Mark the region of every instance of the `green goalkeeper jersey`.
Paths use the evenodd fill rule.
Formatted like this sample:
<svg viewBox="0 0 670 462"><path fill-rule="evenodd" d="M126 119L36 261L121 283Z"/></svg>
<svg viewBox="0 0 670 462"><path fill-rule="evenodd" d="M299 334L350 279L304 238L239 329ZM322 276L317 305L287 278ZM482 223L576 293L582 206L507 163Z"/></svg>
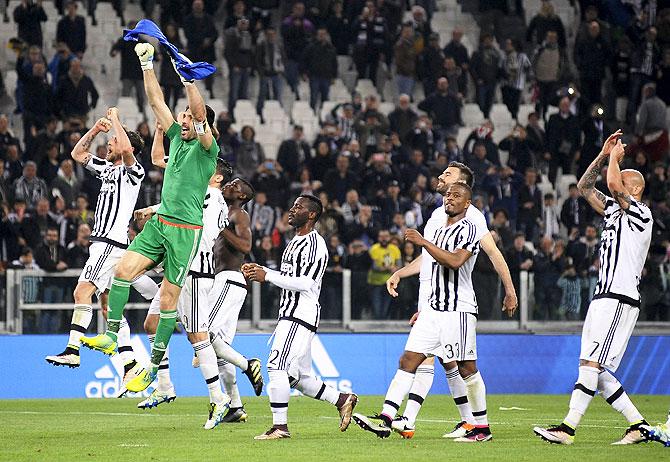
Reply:
<svg viewBox="0 0 670 462"><path fill-rule="evenodd" d="M202 226L203 207L204 199L209 181L216 169L217 157L220 148L215 140L207 151L196 138L187 142L180 138L181 126L175 122L171 125L166 134L170 140L169 157L166 168L161 196L161 204L157 213L162 216L171 218L179 223Z"/></svg>

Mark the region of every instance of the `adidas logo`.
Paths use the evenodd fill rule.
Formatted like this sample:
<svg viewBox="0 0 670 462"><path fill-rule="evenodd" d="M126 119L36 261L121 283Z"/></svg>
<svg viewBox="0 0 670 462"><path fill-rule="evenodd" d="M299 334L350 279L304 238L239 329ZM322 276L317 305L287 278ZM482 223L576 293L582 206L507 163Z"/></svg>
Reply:
<svg viewBox="0 0 670 462"><path fill-rule="evenodd" d="M166 346L164 342L159 342L154 344L154 348L159 349L166 349Z"/></svg>
<svg viewBox="0 0 670 462"><path fill-rule="evenodd" d="M470 355L473 355L474 353L474 352L472 349L468 351L469 356Z"/></svg>

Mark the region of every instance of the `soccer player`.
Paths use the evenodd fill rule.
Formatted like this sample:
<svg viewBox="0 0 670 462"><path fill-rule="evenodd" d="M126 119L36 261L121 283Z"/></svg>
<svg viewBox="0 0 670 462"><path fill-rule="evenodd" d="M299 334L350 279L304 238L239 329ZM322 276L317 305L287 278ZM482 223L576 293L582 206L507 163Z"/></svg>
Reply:
<svg viewBox="0 0 670 462"><path fill-rule="evenodd" d="M654 426L646 425L641 425L640 428L643 435L647 441L656 441L662 443L666 447L670 447L670 412L669 410L666 423Z"/></svg>
<svg viewBox="0 0 670 462"><path fill-rule="evenodd" d="M228 206L228 223L214 244L214 253L215 273L214 286L209 295L209 304L211 311L209 318L209 329L212 343L218 359L219 373L227 394L232 398L229 412L223 418L223 423L244 422L248 418L241 401L236 380L236 366L241 369L250 381L257 397L262 393L263 385L260 360L255 358L248 360L231 346L236 332L239 314L247 294L247 283L240 269L252 247L252 235L249 215L242 207L255 196L254 188L245 180L238 178L224 185L223 194Z"/></svg>
<svg viewBox="0 0 670 462"><path fill-rule="evenodd" d="M296 230L296 234L283 252L280 272L251 263L243 265L242 272L248 280L262 282L270 282L281 289L278 323L272 337L273 341L267 365L270 380L267 387L274 424L268 431L254 438L258 440L272 440L290 437L287 422L289 397L291 386L309 397L329 402L337 407L340 417L340 430L345 431L350 423L351 415L358 399L357 395L340 393L313 375L311 356L311 342L318 327L320 316L319 294L328 258L327 244L314 228L323 210L320 200L312 195L301 195L295 201L288 214L288 223Z"/></svg>
<svg viewBox="0 0 670 462"><path fill-rule="evenodd" d="M214 110L205 106L204 101L193 81L183 81L189 105L186 110L178 115L179 124L175 121L165 101L153 68L154 47L147 43L141 43L134 46L143 70L145 90L156 118L162 127L168 127L166 134L170 140L169 161L165 172L160 209L145 225L143 229L133 241L117 266L109 300L110 308L107 333L92 338L82 337L82 344L110 355L116 348L120 321L129 295L129 284L132 279L162 261L164 266L164 275L160 290L160 317L151 354L151 365L149 369L143 369L138 376L127 383L126 388L134 392L143 391L154 381L165 350L176 325L178 300L192 261L198 250L203 224L202 218L204 199L209 181L215 171L219 149L212 132L214 120Z"/></svg>
<svg viewBox="0 0 670 462"><path fill-rule="evenodd" d="M92 320L92 297L97 291L105 315L107 310L107 293L110 287L115 268L129 244L128 227L145 173L134 154L139 154L145 145L137 133L125 129L120 122L118 108L108 108L107 116L100 119L76 144L71 154L73 159L102 181L95 212L95 223L90 238L89 257L82 271L74 293L74 307L67 346L62 353L45 357L48 363L58 366L79 367L80 363L79 346L81 337L85 334ZM130 371L138 371L139 367L132 356L132 348L130 344L130 330L126 320L122 317L119 332L119 353L124 361L124 384L134 375ZM91 154L90 148L96 136L113 130L114 135L108 140L106 159L101 159ZM143 275L132 281L132 285L147 299L152 299L159 289L149 277Z"/></svg>
<svg viewBox="0 0 670 462"><path fill-rule="evenodd" d="M214 273L213 248L214 242L228 219L228 209L221 191L222 182L232 174L232 169L226 161L217 158L217 166L215 174L211 177L206 193L203 208L203 230L197 254L191 264L178 304L178 315L193 347L200 366L200 370L207 385L210 399L208 419L203 428L212 429L221 422L228 409L230 398L222 392L219 377L216 354L211 344L208 331L210 311L208 301L209 293L214 283ZM156 388L149 397L138 404L138 408L152 408L163 402L172 400L175 395L169 376L163 375ZM160 304L152 303L145 322L145 329L153 342L160 317ZM143 219L161 209L159 204L136 212ZM166 362L165 355L158 368Z"/></svg>
<svg viewBox="0 0 670 462"><path fill-rule="evenodd" d="M638 317L640 304L639 281L651 241L653 218L650 210L641 200L645 185L644 177L636 170L620 170L619 165L625 154L625 147L619 139L622 133L619 129L607 139L601 151L582 177L578 185L580 192L588 201L595 211L604 216L600 253L600 268L594 296L587 313L582 332L579 373L570 401L568 414L560 425L548 428L535 427L533 432L550 443L573 444L576 429L597 391L616 410L624 415L630 425L620 441L613 443L622 445L639 443L645 440L641 432L641 425L648 425L613 374L617 370ZM601 169L607 163L607 186L613 197L608 197L593 187Z"/></svg>
<svg viewBox="0 0 670 462"><path fill-rule="evenodd" d="M377 423L360 414L354 414L353 419L361 428L383 438L390 436L393 419L403 400L410 391L418 368L429 355L438 355L441 361L449 366L456 362L460 374L470 376L478 374L476 366L476 323L477 305L471 277L474 266L479 249L479 243L476 225L466 217L466 211L471 203L471 190L467 184L457 182L450 185L445 195L444 207L448 217L445 223L424 238L418 231L411 229L406 232L404 239L425 249L434 259L431 270L431 290L426 307L418 317L411 330L396 374L388 389L380 416L381 422ZM462 437L454 439L460 442L490 441L491 435L487 422L475 426ZM486 410L485 388L483 382L473 395L473 409Z"/></svg>
<svg viewBox="0 0 670 462"><path fill-rule="evenodd" d="M475 399L480 394L476 391L484 385L479 372L462 377L455 363L447 363L445 368L447 379L452 395L460 414L461 420L453 430L444 435L445 438L461 438L477 424L483 425L488 423L486 409L479 409L473 413L469 395ZM505 291L505 297L503 301L503 309L511 318L517 306L517 298L508 266L489 231L484 216L475 206L466 208L466 217L475 225L480 247L487 253L502 281ZM416 418L433 382L434 370L434 356L429 356L417 369L403 415L393 420L392 428L406 439L414 436ZM409 264L396 272L387 280L387 290L391 296L397 297L397 287L400 279L418 274L420 282L418 306L419 312L426 307L431 293L431 276L434 259L424 247L420 256ZM474 181L473 173L467 166L458 162L452 162L438 178L437 191L444 195L450 185L456 182L463 182L471 187ZM424 228L424 236L429 237L446 222L447 217L444 207L439 207L434 212ZM413 326L419 313L416 313L410 322Z"/></svg>

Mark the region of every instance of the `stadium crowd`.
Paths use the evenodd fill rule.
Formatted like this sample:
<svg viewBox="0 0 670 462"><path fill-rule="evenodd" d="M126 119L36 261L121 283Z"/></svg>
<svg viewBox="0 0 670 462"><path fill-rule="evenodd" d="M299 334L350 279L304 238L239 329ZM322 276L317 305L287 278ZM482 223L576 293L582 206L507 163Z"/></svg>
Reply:
<svg viewBox="0 0 670 462"><path fill-rule="evenodd" d="M475 174L473 205L482 210L508 263L517 288L521 271L531 271L534 284L532 320L582 320L598 274L599 218L579 195L575 181L561 189L564 178L578 178L598 153L605 137L623 126L629 148L625 166L640 170L647 179L646 201L651 205L656 221L654 240L640 286L643 296L642 320L667 320L670 301L668 282L670 235L667 105L670 101L670 5L663 1L622 2L580 1L580 22L572 38L549 0L542 2L540 12L528 21L525 37L504 37L497 16L524 16L521 1L510 9L507 2L480 2L481 41L471 54L462 42L463 31L456 26L448 43L442 43L430 24L437 5L430 1L379 0L309 1L302 2L197 0L160 2L160 16L154 1L141 2L147 17L158 17L167 37L192 59L228 65L228 109L217 116L220 150L240 176L250 179L258 194L248 206L255 238L251 258L273 269L279 266L283 247L293 232L287 221L287 208L299 194L312 193L320 197L325 208L318 229L328 242L330 257L322 294L324 320L341 316L341 271L352 270L352 302L354 319L406 319L415 311L418 280L402 280L399 299L391 300L384 285L391 273L417 257L420 251L401 237L407 228L421 228L443 199L434 190L437 176L453 161L466 163ZM88 116L100 101L95 82L85 73L88 31L77 2L55 2L62 16L58 21L55 54L43 42L41 24L48 20L40 1L24 0L9 14L18 26L18 37L10 42L17 51L17 88L3 88L15 100L15 115L0 115L0 199L3 213L0 228L0 272L8 268L40 268L50 272L83 267L99 184L69 157L70 150L94 120ZM276 153L265 153L252 126L237 128L233 115L237 100L248 99L253 81L260 85L256 100L259 116L267 99L282 100L285 86L298 99L300 79L309 81L310 105L316 109L329 98L330 85L338 75L337 55L349 55L359 78L369 78L380 88L392 78L395 107L388 115L380 110L381 96L353 94L351 99L332 108L313 140L295 123ZM501 319L499 280L486 254L479 254L474 275L481 319ZM142 73L130 43L119 39L109 52L121 60L121 94L129 97L134 88L140 110L144 110ZM139 160L148 173L136 208L160 202L162 171L151 165L150 152L154 128L144 121L136 129L146 143ZM56 277L23 285L25 301L68 302L72 289ZM514 128L496 143L489 115L497 98L507 107ZM175 107L182 87L168 60L162 59L160 77L169 106ZM27 331L59 332L69 317L44 311L26 326ZM462 107L474 100L481 111L481 122L465 127ZM523 121L519 116L521 102L535 102L535 109ZM216 55L214 43L223 35L224 56ZM214 98L214 76L205 82L210 97ZM95 17L96 1L88 1L87 15ZM9 119L22 121L22 130L13 132ZM472 131L462 144L457 141L462 128ZM113 2L124 24L122 2ZM104 157L108 148L100 144L95 154ZM625 110L616 112L617 100L624 102ZM185 33L186 43L180 43L179 28ZM608 191L602 179L597 188Z"/></svg>

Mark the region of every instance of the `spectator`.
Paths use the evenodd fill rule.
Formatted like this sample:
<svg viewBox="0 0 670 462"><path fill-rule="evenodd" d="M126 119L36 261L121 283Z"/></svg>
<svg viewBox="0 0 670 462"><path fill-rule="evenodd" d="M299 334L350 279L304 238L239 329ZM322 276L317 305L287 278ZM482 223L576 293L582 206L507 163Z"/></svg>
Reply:
<svg viewBox="0 0 670 462"><path fill-rule="evenodd" d="M243 178L251 178L258 168L265 160L265 154L261 145L255 141L255 130L249 125L242 127L240 143L235 154L235 171Z"/></svg>
<svg viewBox="0 0 670 462"><path fill-rule="evenodd" d="M245 18L249 18L249 16L246 5L244 0L236 0L233 2L228 2L228 4L232 3L232 11L226 18L223 25L224 30L226 30L237 26L239 20Z"/></svg>
<svg viewBox="0 0 670 462"><path fill-rule="evenodd" d="M587 224L592 222L593 216L592 209L585 199L580 195L576 183L569 184L568 194L568 198L564 201L561 209L560 218L562 224L569 230L576 228L584 228Z"/></svg>
<svg viewBox="0 0 670 462"><path fill-rule="evenodd" d="M265 100L269 99L278 100L281 105L282 97L282 85L283 87L282 75L285 69L286 55L282 44L277 37L277 30L273 27L269 27L265 30L264 39L259 42L256 48L256 66L259 76L259 87L257 105L257 113L262 115L262 110ZM270 99L270 87L272 90L272 96Z"/></svg>
<svg viewBox="0 0 670 462"><path fill-rule="evenodd" d="M40 268L48 272L60 272L67 269L65 248L59 244L59 240L58 229L54 227L48 227L43 243L36 248L35 253L35 261ZM63 302L64 294L64 287L60 282L60 278L45 278L42 284L42 301L46 304ZM39 331L42 333L54 333L59 330L62 312L53 310L46 310L40 313L39 324Z"/></svg>
<svg viewBox="0 0 670 462"><path fill-rule="evenodd" d="M572 163L580 148L580 128L578 116L573 115L570 111L570 101L568 97L563 97L559 103L559 112L550 116L547 126L547 141L548 159L550 167L549 172L549 179L552 183L556 182L558 167L562 168L563 174L567 174L572 172Z"/></svg>
<svg viewBox="0 0 670 462"><path fill-rule="evenodd" d="M505 260L508 264L516 293L520 293L520 275L521 271L530 271L533 266L533 254L526 246L526 241L524 235L521 231L515 234L513 244L505 253Z"/></svg>
<svg viewBox="0 0 670 462"><path fill-rule="evenodd" d="M537 170L530 168L525 171L524 183L519 192L519 209L517 217L517 229L524 231L526 240L532 241L536 238L538 226L542 215L542 193L536 184L537 180Z"/></svg>
<svg viewBox="0 0 670 462"><path fill-rule="evenodd" d="M443 50L445 57L452 57L458 67L460 67L462 71L462 78L459 84L459 90L463 95L467 94L467 76L469 72L469 56L467 48L461 43L463 35L463 30L459 27L455 27L452 33L452 40L447 44Z"/></svg>
<svg viewBox="0 0 670 462"><path fill-rule="evenodd" d="M300 98L298 90L300 63L302 56L311 36L314 32L314 27L312 23L304 17L305 11L305 6L303 2L299 1L292 5L292 13L282 21L281 32L287 57L285 65L285 75L287 81L297 100Z"/></svg>
<svg viewBox="0 0 670 462"><path fill-rule="evenodd" d="M49 227L56 227L58 224L50 212L50 205L48 200L45 198L38 201L34 212L27 215L21 224L21 229L20 234L25 240L27 245L35 249L42 241L45 237Z"/></svg>
<svg viewBox="0 0 670 462"><path fill-rule="evenodd" d="M410 96L406 94L400 94L397 107L388 115L389 125L390 131L397 133L400 140L405 141L408 135L414 128L418 115L410 106Z"/></svg>
<svg viewBox="0 0 670 462"><path fill-rule="evenodd" d="M540 118L537 112L532 112L528 115L527 124L525 127L528 139L533 150L536 161L543 157L545 150L545 132L539 122Z"/></svg>
<svg viewBox="0 0 670 462"><path fill-rule="evenodd" d="M559 48L557 34L555 31L548 31L545 39L535 52L533 60L533 70L536 80L538 88L538 95L535 110L546 121L547 116L546 112L549 105L556 92L559 81L568 66L565 56L561 49Z"/></svg>
<svg viewBox="0 0 670 462"><path fill-rule="evenodd" d="M351 27L349 19L343 14L343 4L342 0L336 0L331 5L331 11L327 19L325 24L333 44L335 47L338 55L349 55L349 49L351 42Z"/></svg>
<svg viewBox="0 0 670 462"><path fill-rule="evenodd" d="M657 31L655 27L649 27L641 40L637 41L633 38L634 48L634 52L632 53L630 67L630 80L628 98L628 102L626 112L626 123L629 125L634 125L636 115L641 98L641 90L645 84L653 82L656 71L660 58L660 50L656 40L657 38Z"/></svg>
<svg viewBox="0 0 670 462"><path fill-rule="evenodd" d="M70 68L67 74L61 78L56 95L56 100L60 111L61 117L76 117L85 120L90 110L96 107L99 96L98 92L91 78L86 75L81 65L81 61L77 59L71 61Z"/></svg>
<svg viewBox="0 0 670 462"><path fill-rule="evenodd" d="M119 38L112 47L110 51L110 56L113 57L120 53L120 69L122 88L121 95L124 97L129 97L132 89L134 88L139 112L144 113L144 98L145 92L143 82L143 74L136 54L134 50L135 42L122 40L124 38ZM134 29L137 23L135 20L128 23L128 29Z"/></svg>
<svg viewBox="0 0 670 462"><path fill-rule="evenodd" d="M249 78L255 62L253 38L249 29L249 21L246 17L238 20L236 27L232 27L225 32L225 49L224 53L230 72L230 85L228 105L228 111L232 114L235 107L235 104L238 99L248 99L248 94Z"/></svg>
<svg viewBox="0 0 670 462"><path fill-rule="evenodd" d="M42 0L37 0L34 2L31 0L21 0L21 3L14 9L13 18L18 27L18 37L29 45L43 46L43 37L41 23L46 22L48 18L42 6Z"/></svg>
<svg viewBox="0 0 670 462"><path fill-rule="evenodd" d="M428 42L429 38L432 33L430 15L422 5L417 4L411 7L411 18L408 22L412 25L415 37L417 54L421 53L421 52ZM388 28L389 31L393 31L397 30L397 25L389 23ZM431 2L423 2L425 5ZM391 2L384 2L385 5ZM384 16L388 18L385 14Z"/></svg>
<svg viewBox="0 0 670 462"><path fill-rule="evenodd" d="M409 207L408 201L400 196L400 183L393 179L388 185L386 189L386 195L381 201L381 225L387 228L391 227L393 223L393 219L396 214L404 214Z"/></svg>
<svg viewBox="0 0 670 462"><path fill-rule="evenodd" d="M473 154L468 160L467 164L473 171L475 177L474 192L479 193L483 192L486 177L490 172L495 171L495 165L490 162L486 157L486 146L481 142L475 142L473 149Z"/></svg>
<svg viewBox="0 0 670 462"><path fill-rule="evenodd" d="M84 268L89 256L90 237L91 231L87 224L82 224L78 227L76 240L70 242L67 248L66 259L66 263L69 268Z"/></svg>
<svg viewBox="0 0 670 462"><path fill-rule="evenodd" d="M473 145L479 142L483 144L486 150L486 157L493 165L497 166L501 165L498 148L496 144L493 140L494 124L489 120L484 120L482 124L471 132L464 144L464 151L466 155L466 159L473 151Z"/></svg>
<svg viewBox="0 0 670 462"><path fill-rule="evenodd" d="M650 250L650 254L645 263L640 283L640 287L642 303L642 311L645 315L645 321L658 321L667 322L668 318L668 310L670 306L670 295L668 291L668 261L666 249L661 245L653 245Z"/></svg>
<svg viewBox="0 0 670 462"><path fill-rule="evenodd" d="M311 150L308 143L304 140L303 127L299 125L294 125L291 139L284 140L281 144L278 151L277 160L287 174L292 178L296 178L301 166L306 164L311 159Z"/></svg>
<svg viewBox="0 0 670 462"><path fill-rule="evenodd" d="M250 223L252 232L256 238L267 236L270 236L275 225L276 219L276 214L274 209L267 204L267 195L265 191L257 191L254 200L248 202L246 208L249 213L251 222Z"/></svg>
<svg viewBox="0 0 670 462"><path fill-rule="evenodd" d="M22 175L24 168L24 162L21 162L18 140L16 144L7 145L5 152L4 169L6 178L9 183L13 183Z"/></svg>
<svg viewBox="0 0 670 462"><path fill-rule="evenodd" d="M398 94L406 94L412 97L417 76L417 52L415 46L415 38L412 23L405 23L402 27L400 37L394 47L394 52L396 67L396 78Z"/></svg>
<svg viewBox="0 0 670 462"><path fill-rule="evenodd" d="M49 191L45 182L40 178L36 176L37 172L37 168L35 163L31 161L25 163L23 170L23 175L14 182L13 187L15 200L21 200L25 202L29 211L34 209L40 199L49 197Z"/></svg>
<svg viewBox="0 0 670 462"><path fill-rule="evenodd" d="M48 66L48 70L51 75L51 85L54 92L57 90L57 86L62 76L67 74L70 66L70 62L74 59L77 59L77 56L73 54L65 43L60 42L56 44L56 53L53 57Z"/></svg>
<svg viewBox="0 0 670 462"><path fill-rule="evenodd" d="M491 231L495 231L495 235L496 241L502 253L504 254L504 250L512 246L514 238L510 225L509 216L506 210L501 208L502 209L496 209L493 213L493 218L490 225Z"/></svg>
<svg viewBox="0 0 670 462"><path fill-rule="evenodd" d="M588 36L575 44L574 57L575 64L580 74L580 85L582 94L588 104L602 103L601 93L603 81L606 75L606 69L611 59L611 51L608 42L602 36L599 23L593 20L589 25Z"/></svg>
<svg viewBox="0 0 670 462"><path fill-rule="evenodd" d="M555 32L557 36L559 48L566 48L566 38L565 29L559 16L555 14L554 7L552 3L548 0L543 0L540 10L531 20L526 30L526 42L532 45L537 45L543 43L551 31Z"/></svg>
<svg viewBox="0 0 670 462"><path fill-rule="evenodd" d="M83 16L77 14L78 6L77 1L69 0L66 7L67 15L60 19L57 25L56 41L65 43L71 52L78 56L80 60L87 48L86 37L86 24Z"/></svg>
<svg viewBox="0 0 670 462"><path fill-rule="evenodd" d="M309 164L309 168L312 178L321 182L325 181L326 173L335 167L335 160L328 143L324 141L320 141L317 145L315 152L315 156L310 159Z"/></svg>
<svg viewBox="0 0 670 462"><path fill-rule="evenodd" d="M485 252L481 252L476 259L474 268L472 274L472 281L478 305L480 309L478 312L478 319L484 319L488 320L497 319L501 319L500 310L494 308L500 305L499 287L500 283L498 275L489 257ZM491 235L500 251L503 251L501 240L496 231L491 230Z"/></svg>
<svg viewBox="0 0 670 462"><path fill-rule="evenodd" d="M653 162L661 160L667 155L669 146L666 116L667 112L667 108L664 102L657 96L655 83L648 83L643 88L644 100L639 109L635 133L637 137L637 142L640 147L649 154L650 158Z"/></svg>
<svg viewBox="0 0 670 462"><path fill-rule="evenodd" d="M390 234L388 230L382 228L377 235L377 242L370 248L369 252L372 262L372 266L369 271L367 281L370 286L370 293L374 319L381 320L388 319L391 298L386 292L386 280L402 265L401 254L399 248L390 242Z"/></svg>
<svg viewBox="0 0 670 462"><path fill-rule="evenodd" d="M43 62L37 62L32 67L32 74L24 81L23 111L24 139L27 139L32 130L36 131L42 129L45 125L47 120L53 115L54 109L54 103L51 88L46 79L46 68Z"/></svg>
<svg viewBox="0 0 670 462"><path fill-rule="evenodd" d="M342 286L342 275L343 267L346 251L346 247L341 243L338 235L331 235L328 239L327 243L328 255L328 261L323 278L323 288L320 300L322 307L322 312L321 319L338 319L341 314Z"/></svg>
<svg viewBox="0 0 670 462"><path fill-rule="evenodd" d="M458 145L456 138L449 136L446 140L445 153L447 157L447 163L454 162L458 162L465 163L465 156L463 151ZM439 170L443 171L444 169Z"/></svg>
<svg viewBox="0 0 670 462"><path fill-rule="evenodd" d="M337 76L338 67L337 60L337 53L335 48L330 42L327 31L325 27L322 27L317 30L316 39L305 48L301 61L303 74L307 75L309 79L310 91L310 105L316 112L318 99L320 98L321 104L329 99L329 88L332 82Z"/></svg>
<svg viewBox="0 0 670 462"><path fill-rule="evenodd" d="M87 223L91 229L93 229L94 221L94 212L91 208L86 194L82 193L77 196L76 202L77 212L77 218L80 223Z"/></svg>
<svg viewBox="0 0 670 462"><path fill-rule="evenodd" d="M361 319L363 312L367 311L369 304L369 288L367 284L367 275L372 265L372 262L366 244L360 240L355 240L349 244L349 249L344 261L344 266L352 272L351 283L352 319Z"/></svg>
<svg viewBox="0 0 670 462"><path fill-rule="evenodd" d="M373 1L366 1L365 6L362 10L361 14L352 25L352 31L355 38L353 49L353 60L355 64L359 79L371 79L376 86L377 80L378 68L381 57L387 47L386 41L388 36L388 32L386 20L379 13Z"/></svg>
<svg viewBox="0 0 670 462"><path fill-rule="evenodd" d="M558 308L559 319L572 320L578 320L581 308L581 281L576 272L574 265L568 264L561 276L558 280L557 285L562 291L560 302Z"/></svg>
<svg viewBox="0 0 670 462"><path fill-rule="evenodd" d="M599 18L599 12L598 5L592 4L587 6L583 13L583 20L580 25L577 34L575 42L579 42L587 38L589 34L589 29L592 22L598 23L600 30L600 34L606 43L611 47L612 44L610 32L610 28L607 22Z"/></svg>
<svg viewBox="0 0 670 462"><path fill-rule="evenodd" d="M349 170L349 158L344 155L339 155L336 160L335 168L326 172L323 183L324 189L328 194L332 198L340 204L344 204L348 191L357 189L359 185L359 180L355 174Z"/></svg>
<svg viewBox="0 0 670 462"><path fill-rule="evenodd" d="M541 227L543 236L547 237L551 237L560 235L559 213L555 201L555 197L553 193L546 193L544 196L544 201L542 209L543 213Z"/></svg>
<svg viewBox="0 0 670 462"><path fill-rule="evenodd" d="M60 168L58 171L57 178L51 182L52 194L55 197L62 197L66 204L69 204L75 200L80 190L80 183L75 174L73 160L67 159L60 164Z"/></svg>
<svg viewBox="0 0 670 462"><path fill-rule="evenodd" d="M288 202L289 188L290 184L285 175L281 166L274 160L266 160L260 164L251 180L252 183L256 190L269 191L273 192L268 199L267 204L274 208L280 208L285 206Z"/></svg>
<svg viewBox="0 0 670 462"><path fill-rule="evenodd" d="M193 0L191 13L183 19L183 28L186 38L189 58L193 61L203 61L212 64L216 61L216 55L214 45L218 37L218 33L215 25L214 18L204 10L204 4L203 0ZM205 86L209 93L210 98L214 98L213 89L214 73L205 79ZM234 88L235 75L234 68L231 72L231 93L235 93ZM254 60L250 60L249 69ZM226 43L226 53L228 50L228 43ZM228 56L226 56L226 60L230 63ZM232 107L228 110L232 113Z"/></svg>
<svg viewBox="0 0 670 462"><path fill-rule="evenodd" d="M456 136L461 122L461 102L453 95L449 93L449 84L447 79L443 77L437 81L437 91L419 103L418 108L428 113L434 122L434 127L438 135L439 140L443 143L447 136Z"/></svg>
<svg viewBox="0 0 670 462"><path fill-rule="evenodd" d="M423 50L419 56L417 65L418 77L422 80L425 95L432 94L436 89L437 79L441 76L445 57L445 53L439 48L439 34L434 33L429 36L428 45ZM467 50L466 55L467 60Z"/></svg>
<svg viewBox="0 0 670 462"><path fill-rule="evenodd" d="M522 50L521 43L517 40L507 39L505 43L505 57L503 63L503 71L505 79L501 89L503 101L513 118L517 121L521 94L525 88L527 77L532 70L532 66L528 57Z"/></svg>
<svg viewBox="0 0 670 462"><path fill-rule="evenodd" d="M533 264L535 291L535 310L533 320L556 320L558 306L560 302L562 293L558 286L558 280L564 271L567 264L566 258L564 254L565 248L563 241L559 240L555 242L551 237L543 237L540 241L540 248L534 259Z"/></svg>
<svg viewBox="0 0 670 462"><path fill-rule="evenodd" d="M346 194L344 202L342 206L342 212L344 221L346 225L352 224L357 217L359 212L364 205L359 201L359 195L357 189L350 189Z"/></svg>
<svg viewBox="0 0 670 462"><path fill-rule="evenodd" d="M536 166L534 151L538 148L533 146L531 141L528 139L526 129L522 126L517 124L509 135L500 142L498 146L500 150L508 151L509 155L507 165L511 167L516 171L520 173L525 172L528 168Z"/></svg>
<svg viewBox="0 0 670 462"><path fill-rule="evenodd" d="M449 85L449 92L457 97L462 102L466 95L464 95L461 89L465 89L466 87L465 81L468 77L464 75L461 69L456 65L455 60L451 57L446 57L443 62L443 66L440 75L448 79Z"/></svg>
<svg viewBox="0 0 670 462"><path fill-rule="evenodd" d="M182 97L183 85L178 74L174 70L170 58L161 45L160 78L160 84L164 92L166 104L173 112L178 100ZM184 49L176 24L169 22L163 29L168 40L179 49ZM220 130L218 131L223 134L224 132Z"/></svg>
<svg viewBox="0 0 670 462"><path fill-rule="evenodd" d="M618 41L613 52L610 70L612 76L613 92L613 96L617 98L627 98L629 92L630 78L630 69L632 56L632 44L629 38L624 35ZM611 107L611 102L607 104Z"/></svg>
<svg viewBox="0 0 670 462"><path fill-rule="evenodd" d="M401 167L400 174L402 182L403 191L409 191L410 187L415 183L419 175L423 175L427 178L431 177L429 169L425 166L425 158L423 152L418 149L414 149L410 157L409 162Z"/></svg>
<svg viewBox="0 0 670 462"><path fill-rule="evenodd" d="M473 53L470 64L470 71L476 85L477 93L477 103L483 114L484 118L488 119L493 102L501 65L501 57L498 51L493 45L493 37L489 34L483 34L480 41L479 49Z"/></svg>
<svg viewBox="0 0 670 462"><path fill-rule="evenodd" d="M19 145L19 140L13 134L9 127L9 118L4 114L0 114L0 157L4 159L5 157L8 146L13 145Z"/></svg>
<svg viewBox="0 0 670 462"><path fill-rule="evenodd" d="M490 199L491 205L494 210L504 210L511 223L516 227L519 198L519 192L524 181L524 176L520 173L515 171L509 167L498 167L496 172L487 176L484 180L484 186L482 189L487 192ZM504 234L501 233L501 237L506 238Z"/></svg>
<svg viewBox="0 0 670 462"><path fill-rule="evenodd" d="M380 144L382 139L388 131L388 122L385 116L375 109L368 109L357 118L356 126L357 130L357 139L361 141L361 153L366 159L376 152L377 148Z"/></svg>
<svg viewBox="0 0 670 462"><path fill-rule="evenodd" d="M337 126L337 136L336 138L339 144L344 143L348 143L351 141L356 139L357 135L355 124L356 120L353 105L349 103L335 106L331 112L331 117L334 119ZM338 111L341 106L342 110Z"/></svg>
<svg viewBox="0 0 670 462"><path fill-rule="evenodd" d="M37 175L41 178L49 185L56 178L60 165L58 147L55 143L48 147L45 158L44 157L38 167Z"/></svg>

